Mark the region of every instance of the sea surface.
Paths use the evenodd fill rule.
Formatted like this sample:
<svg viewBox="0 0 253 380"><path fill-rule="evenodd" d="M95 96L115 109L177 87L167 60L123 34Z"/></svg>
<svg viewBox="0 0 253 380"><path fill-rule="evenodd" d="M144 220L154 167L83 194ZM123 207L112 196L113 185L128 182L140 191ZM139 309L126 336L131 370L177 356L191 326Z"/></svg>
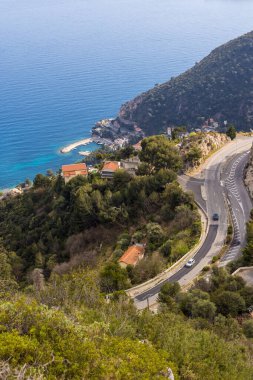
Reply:
<svg viewBox="0 0 253 380"><path fill-rule="evenodd" d="M69 0L0 0L0 185L1 189L13 186L27 178L33 179L36 173L45 173L47 169L57 170L62 164L74 162L81 158L78 154L78 150L95 149L96 145L78 149L66 155L59 154L60 148L74 141L88 137L95 122L102 118L115 116L121 104L158 83L165 81L190 67L219 45L253 29L253 0Z"/></svg>

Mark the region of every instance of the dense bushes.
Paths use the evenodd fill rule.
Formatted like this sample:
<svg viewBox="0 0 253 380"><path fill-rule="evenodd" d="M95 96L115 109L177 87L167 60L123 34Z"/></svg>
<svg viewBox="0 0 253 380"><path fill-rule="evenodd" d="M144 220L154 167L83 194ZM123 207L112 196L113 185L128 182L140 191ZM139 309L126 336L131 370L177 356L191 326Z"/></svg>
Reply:
<svg viewBox="0 0 253 380"><path fill-rule="evenodd" d="M177 310L163 310L160 314L154 315L148 311L139 314L123 293L118 292L106 300L101 296L99 288L99 277L96 271L82 270L61 276L53 274L43 290L36 292L30 287L25 290L29 295L14 293L9 297L2 297L0 301L0 370L5 362L9 372L17 373L23 371L29 379L126 379L165 379L168 368L172 369L176 380L240 380L251 379L253 375L249 357L250 351L241 330L235 320L219 316L212 322L212 326L190 322ZM168 284L166 293L174 299L181 293L177 284ZM205 298L202 291L195 291L193 296L200 298L205 306ZM252 328L248 322L243 328L246 334L250 337ZM201 321L198 317L195 321Z"/></svg>
<svg viewBox="0 0 253 380"><path fill-rule="evenodd" d="M233 276L228 273L226 269L219 269L214 267L210 278L203 278L196 282L194 287L188 292L180 292L177 284L166 284L162 287L159 295L159 299L161 303L169 306L174 305L174 308L181 311L185 316L192 318L203 318L209 321L214 321L215 317L220 314L226 317L237 317L243 314L248 315L248 308L253 305L253 287L247 286L242 278L237 276ZM177 291L173 292L174 287Z"/></svg>
<svg viewBox="0 0 253 380"><path fill-rule="evenodd" d="M0 324L1 328L0 339L0 360L8 361L10 365L15 367L25 365L29 368L31 373L40 370L44 379L81 379L85 378L94 379L122 379L126 376L130 379L162 378L161 372L166 370L170 365L167 352L163 351L135 340L110 335L108 328L103 322L86 325L82 323L75 323L61 312L38 305L35 301L23 298L18 298L13 302L0 302Z"/></svg>
<svg viewBox="0 0 253 380"><path fill-rule="evenodd" d="M108 246L112 250L115 244L114 260L118 258L136 236L138 241L143 241L147 243L147 252L151 253L160 248L167 240L172 239L171 247L172 256L165 254L166 259L170 262L176 259L186 251L194 242L194 238L198 238L200 231L199 216L191 196L183 191L176 181L176 171L180 166L180 156L176 147L163 136L157 136L144 140L145 146L142 153L149 168L149 174L132 177L126 172L122 170L117 171L111 181L107 181L100 178L99 174L92 174L87 178L77 176L65 185L63 179L60 175L47 177L40 174L36 175L32 189L20 196L0 202L0 236L8 250L15 252L20 260L18 277L22 274L25 281L24 274L30 273L34 268L42 268L47 278L55 264L67 261L75 255L81 255L86 256L86 264L94 263L94 252L96 257L106 254ZM124 231L131 234L124 243L119 244L118 236ZM88 251L92 253L90 263L87 256ZM174 244L180 240L182 248ZM128 154L124 149L121 153Z"/></svg>

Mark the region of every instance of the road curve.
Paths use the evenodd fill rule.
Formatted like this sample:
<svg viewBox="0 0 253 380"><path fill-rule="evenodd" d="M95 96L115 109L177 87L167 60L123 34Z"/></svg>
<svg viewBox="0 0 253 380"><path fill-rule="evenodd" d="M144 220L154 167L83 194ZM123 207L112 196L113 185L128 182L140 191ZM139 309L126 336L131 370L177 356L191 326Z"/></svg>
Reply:
<svg viewBox="0 0 253 380"><path fill-rule="evenodd" d="M234 231L233 241L232 242L230 248L221 261L220 266L225 266L231 261L237 259L246 243L246 223L250 217L250 212L252 208L252 202L243 182L243 175L244 169L249 159L249 150L244 153L233 156L228 162L222 173L222 181L226 190L226 194L230 208L231 215Z"/></svg>
<svg viewBox="0 0 253 380"><path fill-rule="evenodd" d="M246 138L242 137L228 144L209 159L204 170L202 172L202 178L194 178L182 179L185 183L184 188L192 191L200 204L200 188L197 183L204 189L206 200L201 199L202 208L206 210L209 222L207 236L203 244L194 256L196 263L192 268L180 267L178 271L160 283L147 290L135 295L134 300L135 304L138 309L142 309L157 302L157 297L161 287L164 283L169 282L177 281L182 285L186 285L192 282L196 276L200 273L204 266L210 263L213 256L217 255L224 244L226 238L228 222L228 211L225 201L225 197L229 196L227 190L224 185L224 181L222 175L228 176L227 171L231 170L231 168L236 160L242 156L241 165L238 164L238 169L236 172L235 179L242 197L245 199L245 190L242 179L243 173L242 166L246 159L246 153L251 147L253 140L251 137ZM248 216L248 212L242 212L240 216L240 226L245 225ZM217 223L212 221L212 216L216 211L220 215L220 219ZM245 208L249 207L249 202L247 198ZM232 203L232 208L234 207L234 203Z"/></svg>
<svg viewBox="0 0 253 380"><path fill-rule="evenodd" d="M158 294L162 286L167 282L179 282L184 276L188 274L191 269L192 268L186 268L184 265L181 269L173 275L147 291L135 297L136 302L137 301L143 301L148 299L146 298L152 297ZM218 226L219 225L210 225L205 243L204 243L194 257L197 265L201 260L202 258L206 256L210 249L212 244L216 237Z"/></svg>

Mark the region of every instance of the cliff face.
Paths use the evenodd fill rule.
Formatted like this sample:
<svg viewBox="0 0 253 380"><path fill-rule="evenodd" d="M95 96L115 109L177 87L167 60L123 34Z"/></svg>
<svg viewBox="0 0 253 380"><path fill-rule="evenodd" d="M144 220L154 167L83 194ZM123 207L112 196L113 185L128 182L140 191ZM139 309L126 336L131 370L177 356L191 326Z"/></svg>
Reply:
<svg viewBox="0 0 253 380"><path fill-rule="evenodd" d="M245 177L244 181L247 188L252 199L253 199L253 144L250 152L250 156L248 164L245 170Z"/></svg>
<svg viewBox="0 0 253 380"><path fill-rule="evenodd" d="M198 133L188 137L183 140L181 144L180 149L181 153L184 158L185 163L188 168L193 167L191 166L197 167L202 164L211 153L219 149L225 144L231 140L227 135L219 133L213 132L207 133ZM191 152L193 152L193 148L195 152L199 152L197 159L193 161L189 160L189 157L192 157Z"/></svg>
<svg viewBox="0 0 253 380"><path fill-rule="evenodd" d="M130 127L134 125L142 129L148 135L163 132L168 126L179 125L184 125L188 127L200 127L207 118L212 118L222 125L225 120L236 125L238 129L248 130L253 127L253 32L250 32L214 50L205 58L183 74L140 95L123 105L116 120L121 126Z"/></svg>

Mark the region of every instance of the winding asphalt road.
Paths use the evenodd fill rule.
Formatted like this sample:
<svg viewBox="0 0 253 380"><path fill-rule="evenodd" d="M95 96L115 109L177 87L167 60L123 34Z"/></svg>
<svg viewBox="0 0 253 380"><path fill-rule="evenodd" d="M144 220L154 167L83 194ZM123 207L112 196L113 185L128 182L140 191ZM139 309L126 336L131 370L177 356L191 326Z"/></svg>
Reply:
<svg viewBox="0 0 253 380"><path fill-rule="evenodd" d="M178 180L185 189L194 192L195 200L206 214L209 222L208 229L205 241L194 256L195 264L192 268L186 268L183 263L178 271L163 281L147 290L135 295L134 300L137 308L141 309L156 303L158 294L163 284L167 282L173 282L177 281L182 285L186 285L192 282L206 264L210 263L213 256L217 255L224 244L226 238L228 223L228 212L227 201L228 201L232 212L233 222L235 230L234 239L240 242L237 246L233 245L224 258L222 265L226 265L230 261L235 259L240 253L241 249L245 243L246 232L245 225L252 207L252 203L246 190L243 183L243 172L253 140L251 137L241 137L228 144L210 158L206 164L206 166L198 177L195 178L184 176ZM213 213L218 213L220 217L218 223L212 220Z"/></svg>
<svg viewBox="0 0 253 380"><path fill-rule="evenodd" d="M230 248L221 261L221 266L227 265L228 262L237 259L246 243L246 223L250 217L250 212L253 206L251 200L243 182L243 176L242 174L249 158L249 151L244 152L246 153L236 155L229 161L221 177L226 191L226 195L230 209L231 216L234 229L234 236Z"/></svg>

